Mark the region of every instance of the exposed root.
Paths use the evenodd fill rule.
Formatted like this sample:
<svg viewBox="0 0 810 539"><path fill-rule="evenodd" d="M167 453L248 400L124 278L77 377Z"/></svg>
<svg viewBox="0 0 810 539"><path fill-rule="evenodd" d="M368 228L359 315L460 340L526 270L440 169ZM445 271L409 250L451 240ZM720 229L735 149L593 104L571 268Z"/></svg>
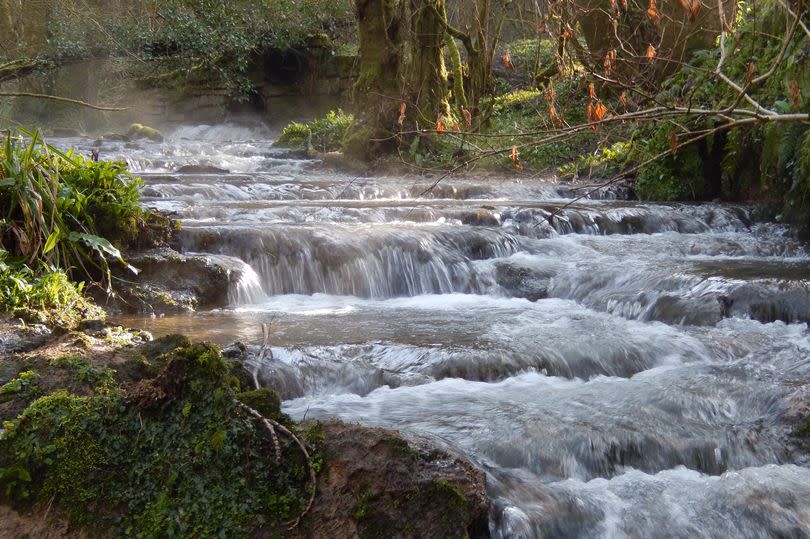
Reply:
<svg viewBox="0 0 810 539"><path fill-rule="evenodd" d="M307 505L299 515L293 520L286 523L288 530L292 530L298 526L301 520L311 509L316 495L317 485L317 479L313 463L305 444L291 431L273 419L267 418L254 409L239 401L238 405L250 415L262 422L271 434L274 446L277 465L281 460L281 454L280 445L276 434L276 430L296 443L305 458L309 472L310 490L310 496Z"/></svg>

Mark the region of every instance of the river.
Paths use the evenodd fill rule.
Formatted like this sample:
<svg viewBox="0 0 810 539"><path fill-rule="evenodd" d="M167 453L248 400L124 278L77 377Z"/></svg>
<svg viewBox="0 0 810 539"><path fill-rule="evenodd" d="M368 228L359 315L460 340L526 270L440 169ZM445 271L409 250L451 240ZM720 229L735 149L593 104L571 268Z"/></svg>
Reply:
<svg viewBox="0 0 810 539"><path fill-rule="evenodd" d="M255 362L257 380L282 390L285 411L296 419L334 419L417 434L461 454L486 471L492 505L490 531L493 537L810 537L810 457L790 433L810 411L810 253L784 226L760 222L750 207L718 204L654 204L611 200L611 192L569 205L549 222L547 215L571 201L576 192L545 177L502 178L457 174L423 195L432 179L416 177L362 177L326 172L310 161L290 159L272 147L273 131L227 125L186 127L170 132L165 143L105 143L102 158L124 158L144 180L144 204L172 212L182 220L182 251L231 257L244 266L243 279L229 292L232 303L227 309L161 317L124 318L124 322L161 334L179 332L225 345L239 339L257 353L267 329L269 352ZM179 166L204 163L227 169L229 174L175 174ZM86 147L89 141L62 141Z"/></svg>

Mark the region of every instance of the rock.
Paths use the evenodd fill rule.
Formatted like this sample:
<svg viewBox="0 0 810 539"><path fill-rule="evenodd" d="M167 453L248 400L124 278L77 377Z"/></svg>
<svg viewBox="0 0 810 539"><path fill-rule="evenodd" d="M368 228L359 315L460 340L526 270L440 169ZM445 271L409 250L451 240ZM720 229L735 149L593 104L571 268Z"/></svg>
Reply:
<svg viewBox="0 0 810 539"><path fill-rule="evenodd" d="M245 264L231 257L212 255L183 255L169 248L160 248L126 256L128 263L140 269L140 273L136 277L122 269L117 270L122 280L116 291L117 297L106 300L107 308L118 311L157 314L188 312L201 308L220 308L229 304L229 289L240 280ZM107 298L97 298L103 303Z"/></svg>
<svg viewBox="0 0 810 539"><path fill-rule="evenodd" d="M177 169L176 172L182 174L225 174L229 173L229 170L219 168L215 166L209 165L185 165Z"/></svg>
<svg viewBox="0 0 810 539"><path fill-rule="evenodd" d="M358 160L345 155L343 152L328 152L320 155L322 168L339 172L344 172L352 174L367 174L369 170L369 165Z"/></svg>
<svg viewBox="0 0 810 539"><path fill-rule="evenodd" d="M292 537L488 537L489 500L486 494L484 473L463 460L435 448L423 440L405 438L400 434L390 430L366 428L338 423L322 424L322 452L325 456L324 468L318 478L317 494L312 509L292 533Z"/></svg>
<svg viewBox="0 0 810 539"><path fill-rule="evenodd" d="M474 212L464 212L460 218L463 224L474 226L499 226L500 224L499 218L492 212L487 210L482 209Z"/></svg>
<svg viewBox="0 0 810 539"><path fill-rule="evenodd" d="M164 138L161 132L151 127L136 123L131 125L127 133L128 139L147 139L156 142L163 142Z"/></svg>
<svg viewBox="0 0 810 539"><path fill-rule="evenodd" d="M520 265L510 261L498 262L496 265L496 281L508 293L514 297L523 298L534 301L548 297L548 283L553 274L550 272L544 272L538 269Z"/></svg>
<svg viewBox="0 0 810 539"><path fill-rule="evenodd" d="M54 127L49 130L49 136L55 137L72 138L77 138L85 136L78 130L74 128Z"/></svg>
<svg viewBox="0 0 810 539"><path fill-rule="evenodd" d="M103 135L98 139L94 142L94 146L101 146L105 142L131 142L131 137L125 134L115 133L108 133Z"/></svg>

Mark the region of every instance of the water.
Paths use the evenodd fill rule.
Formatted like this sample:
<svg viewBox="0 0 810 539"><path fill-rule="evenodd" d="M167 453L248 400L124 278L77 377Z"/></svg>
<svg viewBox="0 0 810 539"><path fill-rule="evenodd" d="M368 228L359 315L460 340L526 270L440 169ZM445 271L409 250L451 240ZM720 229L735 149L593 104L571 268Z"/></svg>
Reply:
<svg viewBox="0 0 810 539"><path fill-rule="evenodd" d="M212 254L245 266L228 308L195 314L122 320L160 334L179 331L223 344L243 340L255 354L262 341L262 324L270 324L270 353L257 367L256 380L281 389L287 413L298 419L337 419L422 434L461 454L486 471L493 505L489 530L494 537L810 537L810 460L790 433L810 409L810 254L781 226L759 222L750 207L727 205L659 205L610 200L610 193L574 204L549 221L548 216L576 195L571 189L540 178L451 177L422 197L431 179L414 177L366 178L325 172L311 162L287 158L271 145L272 131L229 126L179 128L162 143L110 144L101 156L125 158L144 178L145 204L172 212L183 220L182 250ZM214 165L230 173L183 175L172 172L187 163Z"/></svg>

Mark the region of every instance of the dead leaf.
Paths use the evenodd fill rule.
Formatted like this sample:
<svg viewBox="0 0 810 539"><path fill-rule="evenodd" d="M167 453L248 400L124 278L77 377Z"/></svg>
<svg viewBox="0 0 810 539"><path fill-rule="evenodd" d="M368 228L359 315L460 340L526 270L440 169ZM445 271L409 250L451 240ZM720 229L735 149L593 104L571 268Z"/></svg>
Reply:
<svg viewBox="0 0 810 539"><path fill-rule="evenodd" d="M601 101L597 99L595 103L589 103L587 107L587 114L589 122L593 125L591 125L592 130L596 131L598 126L596 124L604 119L607 113L607 109Z"/></svg>
<svg viewBox="0 0 810 539"><path fill-rule="evenodd" d="M649 0L649 6L647 12L648 15L653 22L658 22L661 20L661 16L657 9L655 0Z"/></svg>
<svg viewBox="0 0 810 539"><path fill-rule="evenodd" d="M621 0L621 5L624 11L627 12L628 10L628 4L627 0Z"/></svg>
<svg viewBox="0 0 810 539"><path fill-rule="evenodd" d="M796 80L791 80L790 85L790 96L793 107L797 110L800 108L801 102L801 88Z"/></svg>
<svg viewBox="0 0 810 539"><path fill-rule="evenodd" d="M747 67L746 72L746 85L750 84L756 75L758 71L757 65L754 62L750 62Z"/></svg>
<svg viewBox="0 0 810 539"><path fill-rule="evenodd" d="M549 83L546 88L545 95L545 99L549 104L553 103L556 99L556 93L553 84Z"/></svg>
<svg viewBox="0 0 810 539"><path fill-rule="evenodd" d="M682 7L687 14L688 19L690 23L694 23L702 6L700 0L679 0Z"/></svg>
<svg viewBox="0 0 810 539"><path fill-rule="evenodd" d="M679 140L678 137L677 133L673 132L672 132L669 137L669 143L671 152L673 155L677 153Z"/></svg>
<svg viewBox="0 0 810 539"><path fill-rule="evenodd" d="M511 151L511 159L514 165L517 170L522 170L523 166L519 159L519 154L516 146L513 146L512 150Z"/></svg>
<svg viewBox="0 0 810 539"><path fill-rule="evenodd" d="M562 118L558 114L554 105L553 104L549 106L549 114L553 124L558 128L562 128L564 125Z"/></svg>
<svg viewBox="0 0 810 539"><path fill-rule="evenodd" d="M511 60L511 58L508 52L503 54L502 59L503 64L505 68L512 70L514 70L514 66Z"/></svg>
<svg viewBox="0 0 810 539"><path fill-rule="evenodd" d="M657 53L655 48L654 48L652 44L650 44L646 52L645 56L648 62L652 62L656 56Z"/></svg>
<svg viewBox="0 0 810 539"><path fill-rule="evenodd" d="M462 107L462 113L464 118L466 131L470 131L472 128L472 115L470 111L464 107Z"/></svg>
<svg viewBox="0 0 810 539"><path fill-rule="evenodd" d="M590 82L588 86L588 94L590 99L597 99L597 97L595 91L595 87L593 82Z"/></svg>
<svg viewBox="0 0 810 539"><path fill-rule="evenodd" d="M619 95L618 100L619 98L619 101L626 110L627 108L628 101L624 91L622 91Z"/></svg>
<svg viewBox="0 0 810 539"><path fill-rule="evenodd" d="M439 115L436 122L435 129L437 133L444 133L446 130L446 119L444 115Z"/></svg>
<svg viewBox="0 0 810 539"><path fill-rule="evenodd" d="M406 118L406 114L407 105L405 102L401 102L399 106L399 113L398 124L400 128L402 128L404 124Z"/></svg>
<svg viewBox="0 0 810 539"><path fill-rule="evenodd" d="M617 50L613 49L608 51L605 57L604 62L605 77L610 77L613 71L613 67L615 62L617 58Z"/></svg>

